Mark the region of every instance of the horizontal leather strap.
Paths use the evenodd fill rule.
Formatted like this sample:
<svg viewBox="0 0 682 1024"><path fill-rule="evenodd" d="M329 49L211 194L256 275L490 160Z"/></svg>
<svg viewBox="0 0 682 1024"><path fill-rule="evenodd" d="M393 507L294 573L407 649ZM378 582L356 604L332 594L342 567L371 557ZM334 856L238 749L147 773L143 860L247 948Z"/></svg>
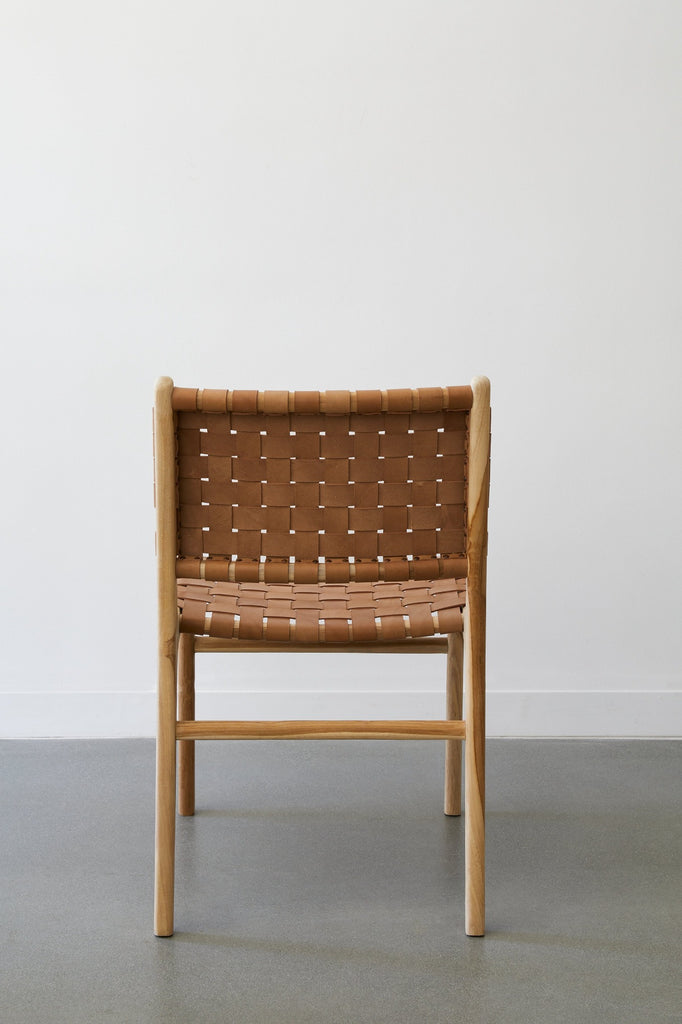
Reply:
<svg viewBox="0 0 682 1024"><path fill-rule="evenodd" d="M468 385L455 387L356 391L293 391L234 391L217 389L173 388L172 407L176 411L219 413L232 412L245 415L264 413L268 415L304 414L345 415L352 413L375 415L382 412L395 413L450 411L465 411L471 409L473 401L473 390Z"/></svg>

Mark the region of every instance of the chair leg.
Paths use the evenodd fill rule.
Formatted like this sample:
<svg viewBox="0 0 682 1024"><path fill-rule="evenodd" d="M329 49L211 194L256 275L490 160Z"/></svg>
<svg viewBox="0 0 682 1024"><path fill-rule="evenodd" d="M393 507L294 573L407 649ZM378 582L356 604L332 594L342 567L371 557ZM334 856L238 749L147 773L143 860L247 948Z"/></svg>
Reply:
<svg viewBox="0 0 682 1024"><path fill-rule="evenodd" d="M484 935L485 929L485 650L484 617L485 609L484 597L482 610L468 606L465 612L466 678L465 799L465 934L472 936ZM470 594L470 606L479 599Z"/></svg>
<svg viewBox="0 0 682 1024"><path fill-rule="evenodd" d="M195 717L195 639L192 634L182 633L179 638L178 661L178 720L193 721ZM195 811L195 742L191 740L180 740L178 744L178 813L183 816L192 816Z"/></svg>
<svg viewBox="0 0 682 1024"><path fill-rule="evenodd" d="M461 633L448 634L447 668L446 673L446 720L461 720L463 716L462 700L463 690L463 637ZM444 802L444 811L446 815L457 816L461 814L461 788L462 740L446 740Z"/></svg>
<svg viewBox="0 0 682 1024"><path fill-rule="evenodd" d="M174 902L175 818L176 772L176 694L177 641L172 641L162 646L159 662L158 723L156 758L156 811L154 929L157 936L169 936L173 934Z"/></svg>

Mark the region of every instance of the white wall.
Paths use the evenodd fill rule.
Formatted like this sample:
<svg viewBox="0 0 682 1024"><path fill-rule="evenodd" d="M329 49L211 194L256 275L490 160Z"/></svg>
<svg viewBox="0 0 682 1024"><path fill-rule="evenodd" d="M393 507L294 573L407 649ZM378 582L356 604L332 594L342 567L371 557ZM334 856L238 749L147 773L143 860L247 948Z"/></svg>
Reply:
<svg viewBox="0 0 682 1024"><path fill-rule="evenodd" d="M492 378L494 443L489 584L489 708L493 734L667 735L681 731L680 470L680 50L682 7L676 2L414 0L208 2L5 0L0 48L3 105L0 276L3 349L3 629L0 710L3 735L145 735L153 731L154 584L150 409L154 377L170 373L179 384L269 388L384 387L464 382L480 371ZM239 658L205 661L203 714L305 715L301 691L316 690L316 713L441 714L442 658Z"/></svg>

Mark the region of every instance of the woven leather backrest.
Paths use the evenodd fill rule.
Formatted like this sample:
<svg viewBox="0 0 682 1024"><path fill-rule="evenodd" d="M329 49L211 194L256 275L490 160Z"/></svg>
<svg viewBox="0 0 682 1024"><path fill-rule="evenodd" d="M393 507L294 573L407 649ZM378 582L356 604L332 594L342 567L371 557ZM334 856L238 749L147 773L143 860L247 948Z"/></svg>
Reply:
<svg viewBox="0 0 682 1024"><path fill-rule="evenodd" d="M466 576L466 488L468 413L473 401L471 387L351 392L249 392L175 388L173 392L177 439L178 507L177 577L276 583L303 583L422 579Z"/></svg>

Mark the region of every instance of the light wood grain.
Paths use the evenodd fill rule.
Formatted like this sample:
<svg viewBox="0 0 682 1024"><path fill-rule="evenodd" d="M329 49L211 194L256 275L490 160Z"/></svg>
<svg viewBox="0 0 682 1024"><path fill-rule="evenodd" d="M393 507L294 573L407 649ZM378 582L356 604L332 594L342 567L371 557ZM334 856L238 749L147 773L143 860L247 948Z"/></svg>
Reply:
<svg viewBox="0 0 682 1024"><path fill-rule="evenodd" d="M465 723L459 722L420 720L391 721L379 720L294 720L290 721L197 721L177 723L177 738L213 739L442 739L450 737L462 738L465 734Z"/></svg>
<svg viewBox="0 0 682 1024"><path fill-rule="evenodd" d="M194 655L195 639L192 634L182 633L179 638L178 659L178 720L195 720L195 662ZM184 740L178 743L178 813L183 816L192 816L195 811L195 752L194 741Z"/></svg>
<svg viewBox="0 0 682 1024"><path fill-rule="evenodd" d="M354 653L445 653L447 649L447 637L408 639L397 642L375 642L332 644L317 644L289 643L269 641L231 640L205 636L197 636L195 642L196 653L225 653L229 652L252 653L331 653L335 654Z"/></svg>
<svg viewBox="0 0 682 1024"><path fill-rule="evenodd" d="M472 383L474 401L470 416L470 442L467 503L468 533L467 556L468 560L467 601L464 617L465 666L466 672L465 815L465 930L468 935L483 935L485 930L485 645L487 528L490 440L490 384L486 377L476 377Z"/></svg>
<svg viewBox="0 0 682 1024"><path fill-rule="evenodd" d="M448 639L448 646L446 680L446 719L451 720L462 720L463 716L462 698L463 694L463 634L449 634ZM456 817L461 814L462 741L458 739L446 740L444 803L444 814Z"/></svg>
<svg viewBox="0 0 682 1024"><path fill-rule="evenodd" d="M159 380L156 388L154 418L155 450L155 478L158 578L158 720L156 766L155 892L154 928L158 936L170 936L173 931L175 820L176 714L177 609L175 570L176 544L174 424L171 404L172 380L166 377Z"/></svg>

